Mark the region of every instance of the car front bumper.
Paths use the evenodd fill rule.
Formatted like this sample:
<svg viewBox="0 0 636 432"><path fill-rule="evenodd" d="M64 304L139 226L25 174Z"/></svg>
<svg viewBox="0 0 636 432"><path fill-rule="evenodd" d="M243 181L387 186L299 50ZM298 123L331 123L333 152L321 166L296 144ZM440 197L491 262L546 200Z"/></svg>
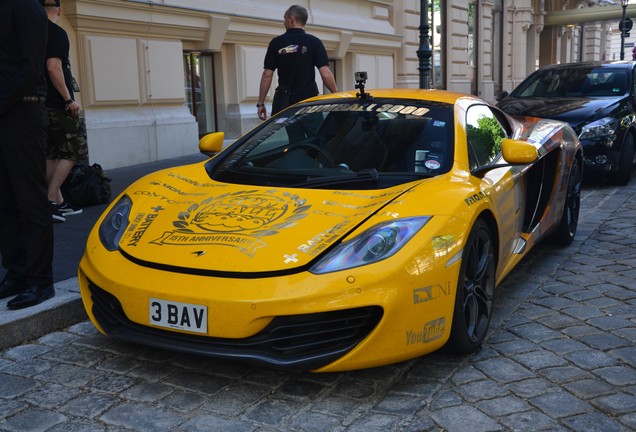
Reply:
<svg viewBox="0 0 636 432"><path fill-rule="evenodd" d="M614 149L613 141L608 140L604 140L600 141L581 141L584 157L584 173L587 174L593 173L598 174L604 174L617 172L619 168L620 151Z"/></svg>
<svg viewBox="0 0 636 432"><path fill-rule="evenodd" d="M88 248L79 268L79 284L85 308L91 320L101 332L114 338L160 348L226 359L235 359L269 366L325 372L357 369L377 366L414 358L439 349L447 341L451 328L459 261L451 266L435 265L423 272L422 263L414 263L411 258L400 264L396 257L377 264L372 271L365 267L322 275L301 272L281 277L246 279L214 277L149 269L130 262L120 252L108 252L101 248ZM149 322L152 299L206 306L209 323L203 334L155 326Z"/></svg>

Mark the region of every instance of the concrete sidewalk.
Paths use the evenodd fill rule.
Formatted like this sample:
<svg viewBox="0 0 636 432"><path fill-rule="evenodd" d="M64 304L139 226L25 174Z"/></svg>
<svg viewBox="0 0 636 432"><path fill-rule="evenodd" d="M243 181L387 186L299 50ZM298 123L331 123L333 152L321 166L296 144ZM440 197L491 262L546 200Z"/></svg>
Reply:
<svg viewBox="0 0 636 432"><path fill-rule="evenodd" d="M65 223L54 225L55 235L55 247L54 270L56 294L54 298L46 301L39 305L21 310L8 310L6 304L12 297L0 300L0 350L29 341L88 319L83 307L76 275L79 262L84 251L85 242L94 224L108 205L88 207L79 216L69 216ZM128 186L143 176L161 169L205 160L207 156L197 153L170 159L109 170L105 173L111 179L112 201ZM0 281L4 276L5 270L0 267Z"/></svg>
<svg viewBox="0 0 636 432"><path fill-rule="evenodd" d="M4 308L0 309L0 350L37 338L49 333L69 326L87 319L87 316L82 305L77 278L72 278L55 284L56 294L54 298L32 307L14 311ZM5 304L11 298L3 299Z"/></svg>

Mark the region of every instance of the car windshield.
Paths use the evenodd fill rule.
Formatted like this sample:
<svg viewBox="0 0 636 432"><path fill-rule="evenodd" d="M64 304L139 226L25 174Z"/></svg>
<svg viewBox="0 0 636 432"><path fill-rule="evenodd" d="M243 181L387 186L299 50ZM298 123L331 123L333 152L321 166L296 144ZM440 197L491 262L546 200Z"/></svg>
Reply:
<svg viewBox="0 0 636 432"><path fill-rule="evenodd" d="M336 102L301 104L289 108L236 142L219 160L213 159L207 164L208 171L214 180L233 183L295 187L352 189L377 189L449 172L453 158L453 105L434 102L385 98L363 101L352 99L341 99Z"/></svg>
<svg viewBox="0 0 636 432"><path fill-rule="evenodd" d="M513 92L512 96L519 98L568 97L610 97L621 96L627 93L628 85L627 69L602 67L586 67L576 66L571 68L549 68L545 70L539 70Z"/></svg>

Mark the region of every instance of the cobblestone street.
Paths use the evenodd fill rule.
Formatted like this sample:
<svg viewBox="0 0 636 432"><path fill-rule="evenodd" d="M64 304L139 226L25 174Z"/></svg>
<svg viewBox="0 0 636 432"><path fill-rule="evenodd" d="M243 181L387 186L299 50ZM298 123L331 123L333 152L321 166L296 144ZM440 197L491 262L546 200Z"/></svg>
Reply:
<svg viewBox="0 0 636 432"><path fill-rule="evenodd" d="M291 373L116 343L100 335L89 321L0 352L0 430L5 431L278 431L352 432L395 431L487 431L508 430L531 431L636 431L636 199L636 179L625 187L586 185L583 191L579 230L573 245L563 249L545 244L534 250L506 279L498 290L491 332L481 352L467 357L452 357L438 353L396 365L352 372L327 374Z"/></svg>

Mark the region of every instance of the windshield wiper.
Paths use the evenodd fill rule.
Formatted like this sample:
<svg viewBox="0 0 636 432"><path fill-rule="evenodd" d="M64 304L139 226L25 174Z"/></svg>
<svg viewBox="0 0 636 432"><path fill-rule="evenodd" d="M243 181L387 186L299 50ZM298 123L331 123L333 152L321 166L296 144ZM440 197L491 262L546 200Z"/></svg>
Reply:
<svg viewBox="0 0 636 432"><path fill-rule="evenodd" d="M405 176L423 178L431 177L430 175L423 173L397 172L383 173L378 172L374 167L370 169L364 169L358 172L353 172L342 175L327 177L314 178L298 184L294 185L294 187L318 187L329 186L344 183L362 183L372 181L376 181L381 177L401 177Z"/></svg>
<svg viewBox="0 0 636 432"><path fill-rule="evenodd" d="M365 176L374 180L378 180L379 175L378 171L374 168L370 168L372 169L364 169L358 172L357 173L358 177L363 177Z"/></svg>

